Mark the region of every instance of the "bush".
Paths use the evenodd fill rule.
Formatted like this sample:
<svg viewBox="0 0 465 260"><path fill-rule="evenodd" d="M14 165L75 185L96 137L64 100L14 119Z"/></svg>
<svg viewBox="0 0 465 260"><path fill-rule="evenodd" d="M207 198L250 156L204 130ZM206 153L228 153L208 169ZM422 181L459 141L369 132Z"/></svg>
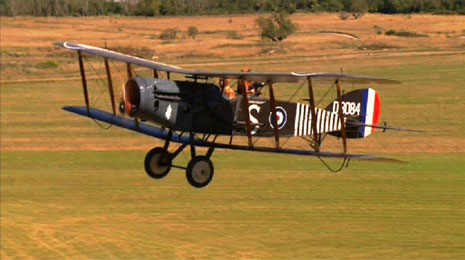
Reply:
<svg viewBox="0 0 465 260"><path fill-rule="evenodd" d="M363 12L353 12L352 15L354 18L354 19L358 19L362 17L364 14Z"/></svg>
<svg viewBox="0 0 465 260"><path fill-rule="evenodd" d="M396 46L390 45L383 43L373 43L369 44L365 44L358 46L358 49L361 50L377 50L394 49L398 49L398 47Z"/></svg>
<svg viewBox="0 0 465 260"><path fill-rule="evenodd" d="M243 38L241 34L240 36L239 32L238 34L237 31L228 31L227 34L227 38L230 39L241 39Z"/></svg>
<svg viewBox="0 0 465 260"><path fill-rule="evenodd" d="M349 18L349 14L346 12L340 12L339 15L338 15L341 20L347 20Z"/></svg>
<svg viewBox="0 0 465 260"><path fill-rule="evenodd" d="M401 31L396 31L392 29L391 29L387 31L386 30L385 35L390 36L407 37L427 37L429 36L425 34L415 33L417 32Z"/></svg>
<svg viewBox="0 0 465 260"><path fill-rule="evenodd" d="M261 38L267 38L273 41L281 41L285 39L296 31L296 26L289 17L289 14L282 12L276 13L272 16L267 18L261 17L256 20L257 23L261 30Z"/></svg>
<svg viewBox="0 0 465 260"><path fill-rule="evenodd" d="M179 31L177 28L167 28L169 29L165 29L160 35L159 38L163 40L175 40Z"/></svg>
<svg viewBox="0 0 465 260"><path fill-rule="evenodd" d="M394 37L397 33L398 32L392 29L391 29L387 31L386 30L385 35L392 36L394 35Z"/></svg>
<svg viewBox="0 0 465 260"><path fill-rule="evenodd" d="M403 31L399 31L397 34L397 36L404 37L428 37L428 36L424 34L420 34L415 32Z"/></svg>
<svg viewBox="0 0 465 260"><path fill-rule="evenodd" d="M52 61L46 61L38 63L35 66L35 68L42 69L49 69L58 68L58 64L56 62Z"/></svg>
<svg viewBox="0 0 465 260"><path fill-rule="evenodd" d="M199 32L198 28L195 26L190 26L188 29L187 34L188 32L188 36L194 39L195 39Z"/></svg>

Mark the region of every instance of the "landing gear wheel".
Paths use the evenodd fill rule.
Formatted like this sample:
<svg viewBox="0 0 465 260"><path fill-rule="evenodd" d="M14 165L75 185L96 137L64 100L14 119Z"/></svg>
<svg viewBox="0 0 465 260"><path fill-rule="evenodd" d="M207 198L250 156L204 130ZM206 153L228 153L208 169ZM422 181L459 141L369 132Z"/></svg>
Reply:
<svg viewBox="0 0 465 260"><path fill-rule="evenodd" d="M186 170L186 177L189 183L193 186L197 188L202 188L208 185L211 181L213 177L214 171L213 165L210 159L205 156L195 156L189 163Z"/></svg>
<svg viewBox="0 0 465 260"><path fill-rule="evenodd" d="M160 147L156 147L149 151L146 156L144 164L146 173L151 177L155 179L160 179L166 176L170 172L172 162L171 155L169 152Z"/></svg>

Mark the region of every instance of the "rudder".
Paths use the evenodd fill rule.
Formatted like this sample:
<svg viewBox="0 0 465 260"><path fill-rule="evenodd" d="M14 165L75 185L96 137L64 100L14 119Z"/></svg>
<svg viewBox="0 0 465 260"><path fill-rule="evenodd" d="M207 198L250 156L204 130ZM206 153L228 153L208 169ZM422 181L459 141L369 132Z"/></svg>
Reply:
<svg viewBox="0 0 465 260"><path fill-rule="evenodd" d="M347 138L365 138L373 132L375 128L370 126L377 126L380 114L380 99L378 94L373 88L367 88L365 89L358 89L345 94L342 97L342 111L346 119L346 133ZM324 109L338 114L339 107L339 103L336 99ZM341 136L341 131L329 133L335 136Z"/></svg>

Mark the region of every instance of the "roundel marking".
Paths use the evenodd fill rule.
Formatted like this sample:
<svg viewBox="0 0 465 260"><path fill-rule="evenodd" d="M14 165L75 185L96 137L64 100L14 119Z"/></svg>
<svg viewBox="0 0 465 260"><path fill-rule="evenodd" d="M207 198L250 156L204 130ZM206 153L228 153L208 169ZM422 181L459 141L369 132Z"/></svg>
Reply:
<svg viewBox="0 0 465 260"><path fill-rule="evenodd" d="M285 109L282 107L278 106L276 107L276 111L277 123L278 129L281 129L286 125L287 121L287 113ZM270 112L269 119L269 123L272 128L274 128L272 118L272 112Z"/></svg>

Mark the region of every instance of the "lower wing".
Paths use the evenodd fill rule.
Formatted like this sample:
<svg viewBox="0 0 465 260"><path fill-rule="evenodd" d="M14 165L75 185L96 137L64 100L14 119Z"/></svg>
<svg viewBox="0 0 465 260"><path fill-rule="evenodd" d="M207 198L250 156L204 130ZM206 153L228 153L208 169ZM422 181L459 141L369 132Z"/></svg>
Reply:
<svg viewBox="0 0 465 260"><path fill-rule="evenodd" d="M287 149L282 148L278 149L269 147L251 147L243 145L233 145L221 143L207 142L197 139L192 140L193 145L201 147L211 147L223 149L276 153L300 155L330 158L339 158L363 160L387 162L397 162L404 163L403 161L371 155L353 154L342 153L320 152L311 151L307 150ZM169 135L169 131L163 129L158 127L141 122L137 123L133 120L104 111L98 109L90 108L88 112L87 107L75 106L65 106L63 110L94 119L114 125L137 132L160 139L166 140ZM191 144L190 137L172 133L171 140L173 142L187 144Z"/></svg>

